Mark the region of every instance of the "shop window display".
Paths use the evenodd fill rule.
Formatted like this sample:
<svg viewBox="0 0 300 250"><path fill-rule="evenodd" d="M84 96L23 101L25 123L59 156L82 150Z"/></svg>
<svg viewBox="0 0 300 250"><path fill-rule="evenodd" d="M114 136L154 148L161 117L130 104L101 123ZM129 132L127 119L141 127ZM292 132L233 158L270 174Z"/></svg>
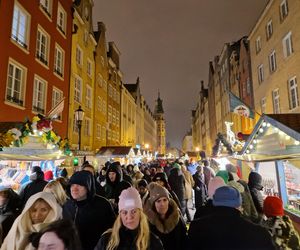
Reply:
<svg viewBox="0 0 300 250"><path fill-rule="evenodd" d="M279 190L277 182L277 178L275 162L263 162L259 163L258 173L262 176L263 179L262 182L263 187L264 187L262 192L264 197L269 196L279 196Z"/></svg>

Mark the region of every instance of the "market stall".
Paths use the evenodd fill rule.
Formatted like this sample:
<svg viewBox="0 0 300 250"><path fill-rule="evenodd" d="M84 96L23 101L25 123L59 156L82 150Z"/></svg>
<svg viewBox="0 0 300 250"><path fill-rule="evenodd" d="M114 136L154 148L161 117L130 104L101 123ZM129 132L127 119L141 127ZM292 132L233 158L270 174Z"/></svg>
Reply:
<svg viewBox="0 0 300 250"><path fill-rule="evenodd" d="M101 147L99 151L97 152L95 156L99 159L99 164L103 164L108 161L119 161L122 165L125 164L133 164L135 159L135 154L133 148L129 146L104 146L106 147Z"/></svg>
<svg viewBox="0 0 300 250"><path fill-rule="evenodd" d="M264 191L263 191L265 196L271 195L280 196L282 199L285 207L285 211L290 215L295 222L300 223L300 138L300 114L273 114L269 115L263 115L257 123L253 131L246 142L240 154L236 155L235 158L249 165L253 165L257 172L261 174L263 178Z"/></svg>

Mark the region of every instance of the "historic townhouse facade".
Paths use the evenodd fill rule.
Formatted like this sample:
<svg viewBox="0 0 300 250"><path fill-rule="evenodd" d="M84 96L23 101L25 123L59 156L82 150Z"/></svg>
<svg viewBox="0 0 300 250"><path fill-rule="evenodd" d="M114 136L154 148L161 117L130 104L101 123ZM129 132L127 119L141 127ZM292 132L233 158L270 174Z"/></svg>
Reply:
<svg viewBox="0 0 300 250"><path fill-rule="evenodd" d="M108 65L106 37L106 28L104 22L98 22L97 31L94 32L95 38L97 43L95 57L95 77L96 77L94 93L94 120L93 124L95 131L93 139L93 147L95 150L99 149L103 146L106 146L108 121L107 120L107 106L108 70Z"/></svg>
<svg viewBox="0 0 300 250"><path fill-rule="evenodd" d="M300 109L299 104L299 90L298 83L300 76L300 31L299 27L300 23L300 2L291 0L271 0L268 4L254 27L249 35L251 62L254 97L254 105L257 112L262 113L299 113Z"/></svg>
<svg viewBox="0 0 300 250"><path fill-rule="evenodd" d="M96 43L93 32L92 21L92 15L93 1L85 0L74 2L74 18L73 22L72 51L70 86L69 115L68 137L70 141L70 144L73 149L79 149L78 141L79 137L77 122L75 118L75 112L80 106L84 111L84 118L82 122L81 137L81 146L80 150L91 151L93 143L94 131L93 121L94 115L94 97L95 65L94 56Z"/></svg>
<svg viewBox="0 0 300 250"><path fill-rule="evenodd" d="M0 75L0 92L1 98L0 107L1 113L0 118L0 122L15 121L24 121L25 117L31 118L39 113L45 115L65 97L65 107L69 98L69 89L71 48L72 18L72 0L63 1L55 0L43 1L45 0L36 1L16 0L14 1L0 1L0 38L1 42L0 51L1 56L0 65L2 72ZM66 107L56 121L52 124L55 131L62 137L67 137L67 124L68 110Z"/></svg>

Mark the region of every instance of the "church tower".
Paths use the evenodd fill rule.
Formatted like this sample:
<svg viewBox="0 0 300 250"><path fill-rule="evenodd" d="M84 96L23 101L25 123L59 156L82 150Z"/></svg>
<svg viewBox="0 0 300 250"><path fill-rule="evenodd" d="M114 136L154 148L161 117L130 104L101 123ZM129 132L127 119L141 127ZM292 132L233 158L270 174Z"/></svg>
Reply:
<svg viewBox="0 0 300 250"><path fill-rule="evenodd" d="M160 94L158 91L158 98L157 98L155 107L154 112L154 117L156 121L157 125L157 145L158 153L161 154L166 154L166 134L165 127L164 112L162 103L162 99L160 99Z"/></svg>

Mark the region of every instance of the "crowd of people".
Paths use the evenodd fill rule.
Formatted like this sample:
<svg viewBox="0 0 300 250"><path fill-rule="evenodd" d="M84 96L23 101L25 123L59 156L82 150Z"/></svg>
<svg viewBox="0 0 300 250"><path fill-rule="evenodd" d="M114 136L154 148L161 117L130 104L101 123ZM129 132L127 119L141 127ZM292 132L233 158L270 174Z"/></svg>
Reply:
<svg viewBox="0 0 300 250"><path fill-rule="evenodd" d="M239 168L231 164L226 164L226 170L213 169L204 155L198 163L178 159L163 165L158 161L145 164L123 166L118 162L107 162L97 169L88 162L84 162L80 170L68 177L65 168L61 172L61 176L55 179L50 171L44 172L37 166L32 168L30 182L24 185L18 193L6 186L0 186L0 242L1 250L45 249L68 250L99 250L134 249L138 250L221 249L300 249L300 242L298 234L288 216L284 214L283 203L279 197L271 196L264 198L262 194L262 177L256 172L251 172L247 182L240 178ZM196 211L193 218L187 205L191 203Z"/></svg>

